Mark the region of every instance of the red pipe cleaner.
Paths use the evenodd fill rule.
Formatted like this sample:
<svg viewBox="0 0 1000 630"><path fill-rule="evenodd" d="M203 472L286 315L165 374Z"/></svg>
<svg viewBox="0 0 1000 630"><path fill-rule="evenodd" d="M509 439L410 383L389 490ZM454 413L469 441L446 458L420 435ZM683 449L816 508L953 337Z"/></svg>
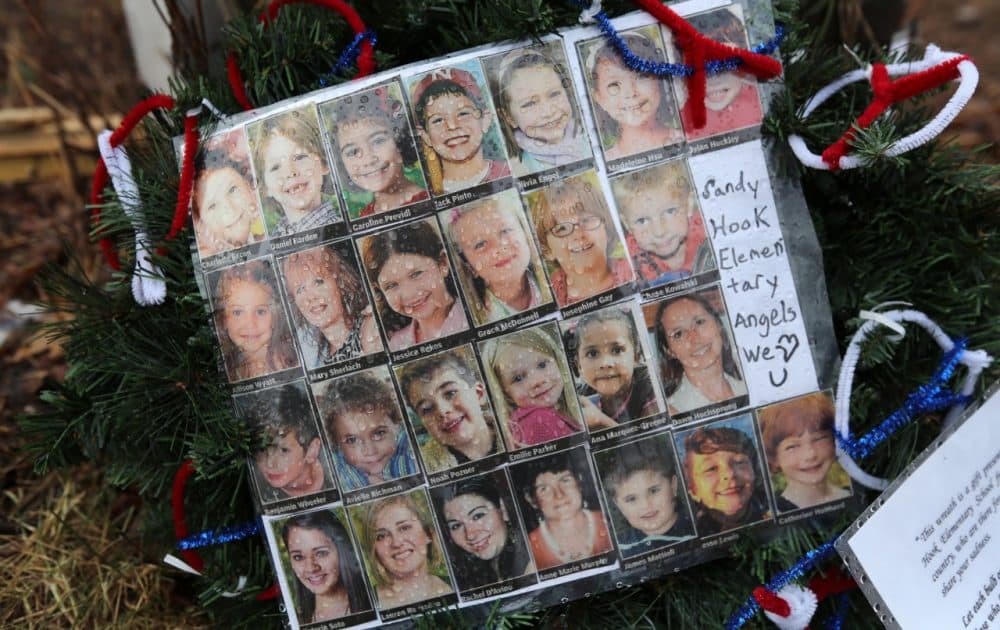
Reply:
<svg viewBox="0 0 1000 630"><path fill-rule="evenodd" d="M872 101L857 119L852 127L822 153L822 160L834 171L839 170L840 159L847 153L849 143L856 135L856 128L863 129L867 128L887 109L894 103L905 100L959 78L958 65L970 58L966 55L961 55L917 73L904 76L896 80L891 80L885 65L880 63L873 64L870 80L874 97Z"/></svg>
<svg viewBox="0 0 1000 630"><path fill-rule="evenodd" d="M340 14L352 29L355 34L359 35L367 31L367 27L354 8L342 0L272 0L265 11L259 17L259 21L265 25L269 25L276 17L281 8L289 4L311 4L333 10ZM230 50L226 59L228 80L234 96L240 105L246 110L252 110L253 106L246 94L244 87L235 52ZM374 48L370 39L363 39L357 61L358 69L355 79L370 75L375 69Z"/></svg>
<svg viewBox="0 0 1000 630"><path fill-rule="evenodd" d="M828 597L844 593L857 587L856 583L853 578L844 574L839 567L835 566L828 570L826 575L817 575L809 582L808 587L815 595L817 603L821 602ZM791 613L791 608L787 601L775 592L769 590L763 586L758 586L753 591L752 595L763 610L782 617L788 617Z"/></svg>
<svg viewBox="0 0 1000 630"><path fill-rule="evenodd" d="M144 116L154 109L158 108L173 109L175 102L170 96L159 94L154 94L140 102L127 113L118 127L112 134L109 140L112 147L119 146ZM99 236L103 231L100 227L100 218L101 212L99 206L102 201L103 191L108 181L108 173L103 158L99 157L95 169L88 201L90 205L94 206L91 211L91 219L96 228L95 233ZM99 243L107 264L115 271L121 271L120 259L110 238L101 237Z"/></svg>
<svg viewBox="0 0 1000 630"><path fill-rule="evenodd" d="M655 17L672 31L679 48L683 51L685 64L694 68L694 73L686 78L688 102L684 107L689 107L694 127L700 129L706 125L706 112L704 101L706 90L706 74L704 64L709 61L719 61L736 56L744 63L741 67L760 79L766 80L780 75L782 71L781 62L769 56L742 49L710 39L699 32L687 21L658 0L633 0L637 5Z"/></svg>

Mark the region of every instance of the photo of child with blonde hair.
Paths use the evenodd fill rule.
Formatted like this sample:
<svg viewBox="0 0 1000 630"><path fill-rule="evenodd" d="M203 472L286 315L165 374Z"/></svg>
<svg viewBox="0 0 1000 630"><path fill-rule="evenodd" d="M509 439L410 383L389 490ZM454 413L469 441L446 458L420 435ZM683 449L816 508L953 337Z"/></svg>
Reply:
<svg viewBox="0 0 1000 630"><path fill-rule="evenodd" d="M560 307L564 307L633 281L634 275L594 172L588 171L527 194L532 224L544 257L549 265L550 284Z"/></svg>
<svg viewBox="0 0 1000 630"><path fill-rule="evenodd" d="M558 340L558 335L552 324L544 324L485 341L480 346L488 384L504 428L510 451L566 437L584 431L584 425L566 359Z"/></svg>
<svg viewBox="0 0 1000 630"><path fill-rule="evenodd" d="M560 41L543 45L521 48L484 60L497 103L498 116L515 175L524 175L590 158L592 154L589 141L582 121L565 64L565 58Z"/></svg>
<svg viewBox="0 0 1000 630"><path fill-rule="evenodd" d="M635 72L627 66L612 43L602 38L579 44L590 99L606 160L610 161L678 144L685 139L680 127L676 104L666 81L654 75ZM634 53L646 59L666 61L658 31L654 25L620 33L622 39Z"/></svg>
<svg viewBox="0 0 1000 630"><path fill-rule="evenodd" d="M466 301L477 325L487 324L551 302L553 298L542 270L542 263L536 247L527 230L520 200L515 190L511 189L493 196L442 212L439 216L457 264L459 278L466 296Z"/></svg>
<svg viewBox="0 0 1000 630"><path fill-rule="evenodd" d="M625 242L643 289L662 285L715 269L716 265L705 231L703 219L698 207L693 187L683 161L673 161L645 169L634 171L611 180L612 190L626 234Z"/></svg>

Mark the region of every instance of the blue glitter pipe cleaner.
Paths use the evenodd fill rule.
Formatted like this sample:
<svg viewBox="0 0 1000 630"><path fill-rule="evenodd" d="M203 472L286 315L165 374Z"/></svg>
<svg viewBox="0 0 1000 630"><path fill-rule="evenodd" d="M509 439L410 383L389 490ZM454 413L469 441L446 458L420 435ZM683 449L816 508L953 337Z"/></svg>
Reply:
<svg viewBox="0 0 1000 630"><path fill-rule="evenodd" d="M328 84L327 77L331 77L346 69L354 63L360 53L360 47L363 41L367 39L370 40L373 47L377 46L377 35L374 31L369 29L361 33L356 34L351 43L342 52L336 63L326 75L319 78L319 85L325 88Z"/></svg>
<svg viewBox="0 0 1000 630"><path fill-rule="evenodd" d="M601 11L593 15L600 29L620 54L628 67L637 72L659 76L688 77L694 75L694 68L689 65L655 61L646 59L634 53L619 34L605 13ZM705 68L707 75L713 75L736 70L744 63L738 56L725 59L705 62ZM784 39L786 32L783 24L777 23L774 37L751 48L751 52L766 55L773 54ZM586 9L590 3L584 0L570 0L582 9Z"/></svg>
<svg viewBox="0 0 1000 630"><path fill-rule="evenodd" d="M214 530L209 530L190 535L178 541L177 548L182 551L191 550L212 545L232 542L244 539L257 534L261 531L261 520L257 520L233 526L225 527Z"/></svg>
<svg viewBox="0 0 1000 630"><path fill-rule="evenodd" d="M810 551L809 551L791 567L776 576L764 586L767 590L775 593L794 581L801 578L807 571L815 567L833 554L835 538ZM727 621L725 626L726 630L736 630L740 628L758 613L761 607L751 595L745 602Z"/></svg>
<svg viewBox="0 0 1000 630"><path fill-rule="evenodd" d="M955 340L953 348L944 355L940 364L929 382L910 394L902 406L889 415L884 421L863 436L855 438L837 433L836 437L840 448L853 458L866 458L885 440L919 415L948 408L956 404L967 404L971 398L945 389L956 368L969 342L963 338Z"/></svg>

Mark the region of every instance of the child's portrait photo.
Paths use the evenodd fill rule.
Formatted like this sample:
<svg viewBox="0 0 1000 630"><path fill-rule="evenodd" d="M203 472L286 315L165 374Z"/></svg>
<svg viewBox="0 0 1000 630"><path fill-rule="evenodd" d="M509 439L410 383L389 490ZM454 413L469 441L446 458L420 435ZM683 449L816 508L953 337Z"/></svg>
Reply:
<svg viewBox="0 0 1000 630"><path fill-rule="evenodd" d="M585 432L585 424L573 386L573 381L555 324L548 323L511 333L482 342L479 346L489 386L509 450L516 450Z"/></svg>
<svg viewBox="0 0 1000 630"><path fill-rule="evenodd" d="M521 176L577 162L592 157L590 143L583 123L566 63L566 58L561 39L544 44L525 47L485 58L483 61L495 99L499 121L515 176Z"/></svg>
<svg viewBox="0 0 1000 630"><path fill-rule="evenodd" d="M257 185L252 175L246 133L242 127L211 136L205 143L204 149L195 159L197 173L194 185L192 211L194 230L200 256L205 258L260 241L264 236L264 224L256 192Z"/></svg>
<svg viewBox="0 0 1000 630"><path fill-rule="evenodd" d="M594 457L608 503L613 527L622 557L627 558L650 552L692 539L695 535L694 528L684 496L683 486L675 460L669 434L661 434L595 453Z"/></svg>
<svg viewBox="0 0 1000 630"><path fill-rule="evenodd" d="M628 67L614 46L604 36L577 44L586 82L586 86L605 158L608 162L680 144L685 138L680 126L677 106L667 81L654 75L636 72ZM657 25L649 25L621 32L620 37L637 56L654 61L667 61Z"/></svg>
<svg viewBox="0 0 1000 630"><path fill-rule="evenodd" d="M343 508L325 508L271 521L281 568L290 593L285 592L285 600L299 625L305 627L327 621L334 621L373 610L365 580L363 569L349 535L346 515Z"/></svg>
<svg viewBox="0 0 1000 630"><path fill-rule="evenodd" d="M348 217L353 220L401 208L430 198L418 157L414 136L407 118L400 85L394 81L357 93L320 104L319 109L324 119Z"/></svg>
<svg viewBox="0 0 1000 630"><path fill-rule="evenodd" d="M375 298L376 310L388 340L389 350L396 351L468 330L469 322L460 298L445 245L434 219L429 218L358 239L362 263Z"/></svg>
<svg viewBox="0 0 1000 630"><path fill-rule="evenodd" d="M420 141L429 181L434 194L439 195L459 191L511 175L481 68L475 60L454 66L440 68L407 80L413 119Z"/></svg>
<svg viewBox="0 0 1000 630"><path fill-rule="evenodd" d="M829 392L817 392L768 406L756 410L778 513L825 504L851 496L850 478L836 460L836 447L834 433L834 404Z"/></svg>
<svg viewBox="0 0 1000 630"><path fill-rule="evenodd" d="M717 286L647 304L643 307L647 328L653 332L663 388L670 415L684 414L708 406L746 396L748 391L742 375L728 317L720 289Z"/></svg>
<svg viewBox="0 0 1000 630"><path fill-rule="evenodd" d="M350 512L364 557L368 575L377 595L379 610L386 611L454 593L445 557L425 490L417 489L412 491L350 508Z"/></svg>
<svg viewBox="0 0 1000 630"><path fill-rule="evenodd" d="M542 261L528 227L520 197L514 189L508 189L495 195L441 212L439 218L454 260L469 309L477 326L485 325L552 302L553 298L544 274Z"/></svg>
<svg viewBox="0 0 1000 630"><path fill-rule="evenodd" d="M689 141L696 140L761 124L763 112L755 77L741 70L727 70L706 76L706 92L704 103L707 117L705 127L695 129L686 87L683 78L673 81L681 107L681 118L686 136ZM742 49L748 48L748 41L742 17L742 9L738 4L687 17L688 22L698 31L709 38ZM663 29L672 63L686 63L682 52L676 47L669 29Z"/></svg>
<svg viewBox="0 0 1000 630"><path fill-rule="evenodd" d="M326 245L301 251L278 258L278 265L305 365L308 370L381 351L383 346L365 286L354 254L349 242Z"/></svg>
<svg viewBox="0 0 1000 630"><path fill-rule="evenodd" d="M577 392L590 430L612 427L665 412L666 408L655 385L654 374L648 369L647 357L630 304L614 305L560 323L567 355L576 381Z"/></svg>
<svg viewBox="0 0 1000 630"><path fill-rule="evenodd" d="M304 383L297 381L280 387L235 397L237 416L259 435L263 446L253 457L253 470L262 503L266 503L305 496L335 487L326 451L321 440L317 421L311 408Z"/></svg>
<svg viewBox="0 0 1000 630"><path fill-rule="evenodd" d="M711 246L706 237L705 225L685 163L677 160L628 173L611 180L611 187L625 232L625 241L642 289L656 287L716 269L716 265Z"/></svg>
<svg viewBox="0 0 1000 630"><path fill-rule="evenodd" d="M548 266L548 273L552 290L560 307L564 307L632 282L634 277L632 268L594 171L588 171L554 183L526 195L533 227L542 255Z"/></svg>
<svg viewBox="0 0 1000 630"><path fill-rule="evenodd" d="M430 490L436 514L439 520L458 590L462 592L502 583L535 573L535 568L506 475L502 469L484 475L468 478Z"/></svg>
<svg viewBox="0 0 1000 630"><path fill-rule="evenodd" d="M417 359L395 368L396 377L415 433L419 452L427 473L432 474L503 452L500 435L490 403L485 382L480 372L471 346L461 346L437 354Z"/></svg>
<svg viewBox="0 0 1000 630"><path fill-rule="evenodd" d="M342 492L350 492L374 485L411 476L419 472L387 366L380 366L314 385L313 390L321 418L332 452L332 456Z"/></svg>
<svg viewBox="0 0 1000 630"><path fill-rule="evenodd" d="M674 434L675 440L694 514L696 529L700 536L712 535L772 518L764 486L761 465L750 415L743 415Z"/></svg>
<svg viewBox="0 0 1000 630"><path fill-rule="evenodd" d="M529 545L538 570L542 571L580 561L612 551L613 545L586 449L581 447L526 461L510 467L513 486L517 488L528 535Z"/></svg>
<svg viewBox="0 0 1000 630"><path fill-rule="evenodd" d="M233 382L253 378L299 366L299 361L292 338L276 277L269 259L257 259L222 270L207 276L211 290L216 328L229 381Z"/></svg>
<svg viewBox="0 0 1000 630"><path fill-rule="evenodd" d="M314 106L308 105L251 123L247 126L260 197L269 233L272 238L291 234L341 221L341 217L332 175L321 138L318 116Z"/></svg>

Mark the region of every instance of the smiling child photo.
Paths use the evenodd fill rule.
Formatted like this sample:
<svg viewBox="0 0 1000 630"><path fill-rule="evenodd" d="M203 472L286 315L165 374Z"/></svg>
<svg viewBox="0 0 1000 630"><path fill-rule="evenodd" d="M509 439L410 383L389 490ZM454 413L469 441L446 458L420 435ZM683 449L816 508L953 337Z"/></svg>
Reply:
<svg viewBox="0 0 1000 630"><path fill-rule="evenodd" d="M380 366L312 386L330 446L335 467L342 491L348 492L417 474L419 470L386 365Z"/></svg>
<svg viewBox="0 0 1000 630"><path fill-rule="evenodd" d="M471 61L455 66L436 69L428 73L407 79L413 121L419 138L431 188L435 195L459 191L511 175L496 125L488 91L478 62Z"/></svg>
<svg viewBox="0 0 1000 630"><path fill-rule="evenodd" d="M439 218L458 270L459 278L476 325L485 325L552 302L553 298L544 274L542 261L528 228L520 198L513 188L487 198L441 212Z"/></svg>
<svg viewBox="0 0 1000 630"><path fill-rule="evenodd" d="M498 117L515 176L521 176L556 167L574 163L592 157L590 143L580 114L567 68L565 53L560 39L545 44L521 48L483 59L496 103Z"/></svg>
<svg viewBox="0 0 1000 630"><path fill-rule="evenodd" d="M397 209L430 198L418 158L414 137L407 119L399 83L390 82L371 89L320 104L319 109L325 121L331 142L335 166L349 218L357 219Z"/></svg>
<svg viewBox="0 0 1000 630"><path fill-rule="evenodd" d="M634 281L634 274L595 172L590 170L526 194L532 225L543 257L547 263L552 290L560 307L564 307Z"/></svg>
<svg viewBox="0 0 1000 630"><path fill-rule="evenodd" d="M631 172L611 180L611 187L625 231L625 241L642 289L651 288L688 278L715 269L716 265L710 244L706 238L704 221L696 199L693 186L684 161L678 160Z"/></svg>
<svg viewBox="0 0 1000 630"><path fill-rule="evenodd" d="M745 415L718 421L690 430L676 433L674 437L688 492L691 499L695 522L699 537L723 532L768 519L772 516L763 482L762 469L750 415Z"/></svg>
<svg viewBox="0 0 1000 630"><path fill-rule="evenodd" d="M264 224L255 190L256 186L251 170L246 133L242 127L210 137L205 143L204 151L196 157L197 174L193 193L192 216L199 254L203 258L260 241L264 235Z"/></svg>
<svg viewBox="0 0 1000 630"><path fill-rule="evenodd" d="M299 366L299 360L296 353L276 277L270 261L266 259L259 259L224 269L209 276L208 281L211 287L216 328L229 381L233 382L253 378Z"/></svg>
<svg viewBox="0 0 1000 630"><path fill-rule="evenodd" d="M461 346L441 353L417 359L395 368L396 377L417 437L418 446L425 469L430 474L482 459L503 451L501 439L490 403L485 382L480 372L471 346Z"/></svg>
<svg viewBox="0 0 1000 630"><path fill-rule="evenodd" d="M272 238L321 227L341 220L335 187L320 134L318 116L314 106L309 105L272 116L247 125L260 196L269 233Z"/></svg>
<svg viewBox="0 0 1000 630"><path fill-rule="evenodd" d="M362 262L375 298L376 310L388 339L389 350L396 351L468 330L469 323L460 299L448 255L434 219L430 218L358 239Z"/></svg>
<svg viewBox="0 0 1000 630"><path fill-rule="evenodd" d="M594 457L605 491L619 548L623 557L627 558L664 548L694 538L694 528L683 494L684 490L674 458L669 434L661 434L596 453Z"/></svg>
<svg viewBox="0 0 1000 630"><path fill-rule="evenodd" d="M771 482L778 511L783 512L824 504L851 496L850 478L836 460L836 448L834 432L834 405L829 393L817 392L762 408L757 411L765 453L771 474Z"/></svg>
<svg viewBox="0 0 1000 630"><path fill-rule="evenodd" d="M602 37L577 44L586 82L587 91L604 152L605 161L610 162L681 144L685 138L680 126L677 107L667 81L655 75L635 72L627 66L614 46L606 39ZM620 36L633 52L643 58L661 62L667 60L658 29L654 24L621 32ZM609 170L616 170L615 164L609 164Z"/></svg>
<svg viewBox="0 0 1000 630"><path fill-rule="evenodd" d="M626 304L607 307L561 323L564 344L577 382L577 392L591 431L597 428L608 428L665 412L666 408L654 383L655 375L647 368L646 355L631 308Z"/></svg>

